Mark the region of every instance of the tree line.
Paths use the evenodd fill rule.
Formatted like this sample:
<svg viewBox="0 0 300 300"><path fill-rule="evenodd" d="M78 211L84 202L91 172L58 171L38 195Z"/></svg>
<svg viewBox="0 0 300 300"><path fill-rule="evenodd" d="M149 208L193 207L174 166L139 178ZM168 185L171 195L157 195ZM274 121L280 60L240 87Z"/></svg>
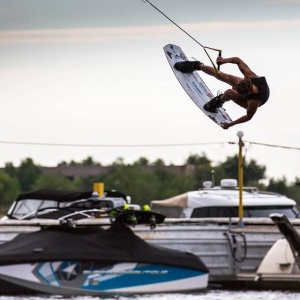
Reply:
<svg viewBox="0 0 300 300"><path fill-rule="evenodd" d="M142 205L147 204L152 200L159 200L174 196L185 192L201 188L204 181L214 181L218 186L221 179L227 178L238 179L238 155L227 157L224 162L220 162L214 165L212 161L207 157L205 153L199 154L192 154L185 160L185 165L193 166L194 172L188 175L177 174L168 169L162 159L151 162L143 156L131 164L125 164L123 159L119 158L111 164L108 172L98 176L82 177L72 180L66 177L59 175L44 175L41 171L41 166L35 164L31 158L27 158L22 161L18 167L14 166L11 162L6 163L4 168L0 172L0 209L4 213L20 193L46 188L66 190L85 191L92 190L94 182L104 182L106 190L116 190L132 197L132 202ZM244 186L255 186L262 190L283 194L295 200L300 204L300 178L295 178L294 182L288 182L284 176L278 179L272 178L267 180L266 175L266 167L257 163L257 161L252 159L248 161L245 159L243 164ZM88 157L80 162L72 161L68 162L62 161L57 165L76 165L87 166L96 165L100 166L102 163L94 161L92 157ZM156 168L145 168L145 166L152 166Z"/></svg>

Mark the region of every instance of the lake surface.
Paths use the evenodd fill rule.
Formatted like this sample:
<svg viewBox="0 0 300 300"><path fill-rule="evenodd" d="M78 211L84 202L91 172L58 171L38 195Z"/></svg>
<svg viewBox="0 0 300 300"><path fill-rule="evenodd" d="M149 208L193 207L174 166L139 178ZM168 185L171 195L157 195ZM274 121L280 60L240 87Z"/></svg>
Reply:
<svg viewBox="0 0 300 300"><path fill-rule="evenodd" d="M185 293L163 294L139 295L134 295L126 297L122 296L106 297L101 297L81 296L73 297L51 296L35 296L31 297L25 296L0 296L0 300L41 300L50 299L57 300L55 299L74 300L98 300L102 299L107 300L300 300L300 292L292 292L288 291L284 292L280 291L245 291L247 290L239 291L215 290L208 290L208 291L196 293Z"/></svg>

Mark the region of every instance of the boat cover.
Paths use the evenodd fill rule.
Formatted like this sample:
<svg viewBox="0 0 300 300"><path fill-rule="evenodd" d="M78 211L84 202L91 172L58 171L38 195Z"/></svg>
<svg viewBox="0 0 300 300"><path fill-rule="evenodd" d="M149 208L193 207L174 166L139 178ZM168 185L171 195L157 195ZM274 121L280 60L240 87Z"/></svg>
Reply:
<svg viewBox="0 0 300 300"><path fill-rule="evenodd" d="M96 261L110 264L122 262L153 263L152 264L168 265L198 270L208 273L208 270L201 260L194 254L165 248L149 244L134 234L130 228L123 224L116 224L105 230L99 227L74 228L56 227L49 227L36 232L25 234L21 234L11 241L4 244L0 245L0 265L28 263L51 261L73 260L88 261Z"/></svg>

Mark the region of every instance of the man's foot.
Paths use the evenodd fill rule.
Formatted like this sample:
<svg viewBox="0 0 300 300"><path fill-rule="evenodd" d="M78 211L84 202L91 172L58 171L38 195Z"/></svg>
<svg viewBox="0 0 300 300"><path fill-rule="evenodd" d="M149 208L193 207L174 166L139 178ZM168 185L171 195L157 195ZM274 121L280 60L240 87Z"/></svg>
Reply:
<svg viewBox="0 0 300 300"><path fill-rule="evenodd" d="M217 113L217 108L223 107L221 106L225 103L224 102L220 100L220 99L223 94L221 94L217 96L212 99L203 106L204 109L208 111L213 113Z"/></svg>
<svg viewBox="0 0 300 300"><path fill-rule="evenodd" d="M190 73L196 70L200 70L200 65L202 65L204 64L199 61L181 61L183 62L179 62L175 63L174 68L179 71L185 73Z"/></svg>

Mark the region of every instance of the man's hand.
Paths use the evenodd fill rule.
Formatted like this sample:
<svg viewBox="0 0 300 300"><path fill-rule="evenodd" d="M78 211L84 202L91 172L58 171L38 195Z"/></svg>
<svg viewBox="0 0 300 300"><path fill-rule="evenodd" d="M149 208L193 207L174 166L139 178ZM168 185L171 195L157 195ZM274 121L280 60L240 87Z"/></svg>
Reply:
<svg viewBox="0 0 300 300"><path fill-rule="evenodd" d="M219 56L216 61L218 65L220 65L224 64L224 58L220 56Z"/></svg>
<svg viewBox="0 0 300 300"><path fill-rule="evenodd" d="M230 123L221 123L221 127L224 129L228 129L231 125Z"/></svg>

